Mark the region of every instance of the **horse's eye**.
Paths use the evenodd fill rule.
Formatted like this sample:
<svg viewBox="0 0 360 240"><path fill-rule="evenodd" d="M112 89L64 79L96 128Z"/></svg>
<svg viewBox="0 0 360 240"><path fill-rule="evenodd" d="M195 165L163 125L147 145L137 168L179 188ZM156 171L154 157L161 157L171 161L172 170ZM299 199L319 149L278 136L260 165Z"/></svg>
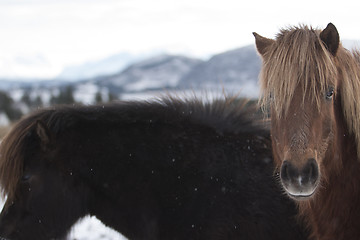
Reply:
<svg viewBox="0 0 360 240"><path fill-rule="evenodd" d="M332 87L330 87L327 92L326 94L326 98L327 100L331 100L333 96L334 92L334 88Z"/></svg>
<svg viewBox="0 0 360 240"><path fill-rule="evenodd" d="M31 177L32 175L30 173L26 173L22 176L21 181L28 181Z"/></svg>

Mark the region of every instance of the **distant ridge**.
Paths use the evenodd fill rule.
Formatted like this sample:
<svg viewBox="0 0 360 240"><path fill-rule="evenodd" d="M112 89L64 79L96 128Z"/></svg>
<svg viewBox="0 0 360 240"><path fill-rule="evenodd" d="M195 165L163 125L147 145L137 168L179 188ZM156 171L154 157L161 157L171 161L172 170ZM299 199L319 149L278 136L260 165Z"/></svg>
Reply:
<svg viewBox="0 0 360 240"><path fill-rule="evenodd" d="M232 86L244 84L250 82L258 81L257 80L260 69L261 63L253 45L248 46L225 52L214 56L207 61L195 66L189 73L182 77L181 83L180 87L189 87L191 86L196 88L206 86L218 86L222 84L226 87L228 84Z"/></svg>
<svg viewBox="0 0 360 240"><path fill-rule="evenodd" d="M103 87L107 87L127 92L137 92L147 90L166 89L177 88L180 84L182 77L192 70L195 67L202 62L202 60L181 56L168 55L164 54L148 59L142 61L131 65L123 71L117 74L110 76L105 76L96 80L97 84Z"/></svg>
<svg viewBox="0 0 360 240"><path fill-rule="evenodd" d="M179 90L183 91L188 90L194 91L204 89L214 91L228 90L233 93L239 92L245 96L250 97L257 97L258 93L257 81L260 68L260 59L256 53L254 44L215 55L206 61L194 58L184 56L163 54L156 56L134 63L117 73L80 80L74 81L62 81L58 79L43 81L0 81L0 88L7 91L17 99L21 99L21 95L26 93L34 99L38 97L42 98L43 102L47 104L50 97L55 95L59 92L59 88L63 88L70 85L74 90L76 101L87 103L93 103L96 94L102 93L104 98L109 93L118 98L125 94L134 93L139 93L147 91Z"/></svg>

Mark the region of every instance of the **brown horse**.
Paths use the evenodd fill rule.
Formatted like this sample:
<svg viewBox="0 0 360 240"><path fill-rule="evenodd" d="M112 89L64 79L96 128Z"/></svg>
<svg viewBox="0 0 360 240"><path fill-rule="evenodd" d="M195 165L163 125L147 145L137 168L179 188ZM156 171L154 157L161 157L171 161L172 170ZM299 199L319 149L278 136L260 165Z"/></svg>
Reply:
<svg viewBox="0 0 360 240"><path fill-rule="evenodd" d="M312 237L320 240L331 239L360 239L360 164L359 160L360 146L360 53L356 51L351 52L342 47L337 29L331 23L322 31L306 26L295 27L281 30L275 40L266 38L254 33L256 40L256 46L263 60L263 65L260 77L261 87L263 95L261 102L263 107L270 107L272 143L273 153L282 184L287 194L298 202L301 214L306 219L312 230Z"/></svg>

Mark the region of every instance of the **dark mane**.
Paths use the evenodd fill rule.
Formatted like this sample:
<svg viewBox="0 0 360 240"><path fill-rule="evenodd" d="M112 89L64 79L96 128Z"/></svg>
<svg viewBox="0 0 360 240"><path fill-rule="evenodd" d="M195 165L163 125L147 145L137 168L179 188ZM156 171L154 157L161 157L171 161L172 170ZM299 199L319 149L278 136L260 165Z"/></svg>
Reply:
<svg viewBox="0 0 360 240"><path fill-rule="evenodd" d="M37 137L30 133L35 131L37 120L46 125L51 132L56 135L55 138L70 129L93 122L118 123L145 123L174 125L182 122L186 127L186 123L199 124L213 129L220 134L227 132L235 132L233 133L259 131L259 134L265 134L259 127L260 122L256 120L256 109L254 105L250 106L246 100L240 100L233 98L218 99L211 102L196 98L192 99L182 100L169 97L157 100L147 101L127 101L103 105L91 106L84 106L80 105L70 106L59 106L34 112L29 116L19 121L4 139L0 146L0 182L2 194L12 196L15 188L22 174L24 158L23 153L29 142L29 138Z"/></svg>

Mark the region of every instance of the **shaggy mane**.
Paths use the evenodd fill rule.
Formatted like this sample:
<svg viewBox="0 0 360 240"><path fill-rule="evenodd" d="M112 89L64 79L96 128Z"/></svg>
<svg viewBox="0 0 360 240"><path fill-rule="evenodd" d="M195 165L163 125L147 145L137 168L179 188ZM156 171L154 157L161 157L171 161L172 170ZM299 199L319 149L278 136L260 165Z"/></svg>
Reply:
<svg viewBox="0 0 360 240"><path fill-rule="evenodd" d="M261 101L262 107L266 110L270 99L277 118L281 118L287 111L291 100L297 88L301 87L304 93L303 97L303 101L310 98L313 103L320 107L320 102L324 96L326 89L335 83L331 81L336 73L336 67L330 54L322 43L319 36L321 30L315 30L306 26L300 26L287 29L282 29L276 38L275 44L272 44L265 55L262 69L260 74L261 84L261 88L263 95ZM270 58L272 61L265 61Z"/></svg>
<svg viewBox="0 0 360 240"><path fill-rule="evenodd" d="M8 134L4 138L0 145L0 188L1 194L4 198L7 194L8 198L13 197L15 188L23 172L24 156L23 152L24 152L27 146L27 142L26 140L35 127L36 123L34 120L33 116L29 116L16 124Z"/></svg>
<svg viewBox="0 0 360 240"><path fill-rule="evenodd" d="M59 106L54 108L39 110L24 118L17 123L3 140L0 146L0 189L3 196L8 195L8 197L14 196L14 191L23 173L24 157L26 149L30 146L34 147L34 141L39 140L34 137L37 121L40 121L48 127L55 137L55 142L57 136L70 128L75 129L77 125L88 122L114 123L119 124L134 123L141 124L150 122L154 124L198 124L212 128L220 134L224 132L245 132L264 131L258 127L259 122L255 122L256 108L253 104L250 106L247 100L240 100L234 97L216 100L211 102L196 98L184 100L180 100L172 97L168 97L157 100L149 101L135 101L121 102L104 105L94 106Z"/></svg>
<svg viewBox="0 0 360 240"><path fill-rule="evenodd" d="M360 88L360 53L357 49L350 52L344 48L340 47L336 56L336 61L338 69L338 74L340 82L340 91L342 102L342 107L343 111L347 124L350 133L353 133L355 137L357 145L357 153L359 159L360 153Z"/></svg>
<svg viewBox="0 0 360 240"><path fill-rule="evenodd" d="M339 81L339 88L337 94L341 94L343 113L346 120L349 132L354 134L357 142L357 147L358 157L360 154L360 78L360 55L359 51L350 52L340 45L335 57L329 53L320 38L320 34L321 30L312 28L307 26L300 26L281 30L272 45L268 47L268 51L263 56L263 65L260 75L260 82L262 94L260 101L262 108L267 111L270 100L275 114L273 117L281 118L288 110L290 102L296 90L301 87L304 93L303 98L303 104L305 99L317 105L320 112L320 103L329 87L336 87L335 84Z"/></svg>

